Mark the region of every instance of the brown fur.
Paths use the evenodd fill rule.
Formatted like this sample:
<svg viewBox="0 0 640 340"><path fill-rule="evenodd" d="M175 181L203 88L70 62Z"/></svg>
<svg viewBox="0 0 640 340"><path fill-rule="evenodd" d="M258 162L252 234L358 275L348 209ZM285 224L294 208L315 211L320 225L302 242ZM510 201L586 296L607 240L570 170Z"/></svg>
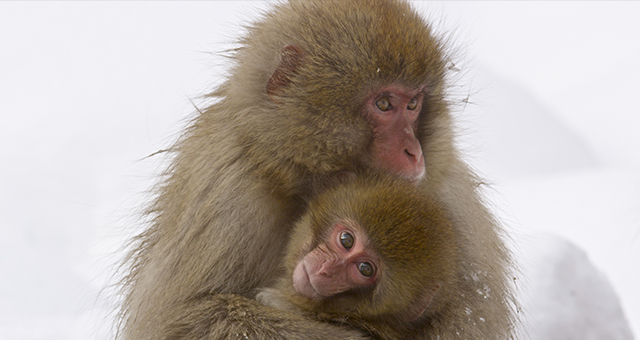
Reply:
<svg viewBox="0 0 640 340"><path fill-rule="evenodd" d="M337 187L321 194L310 202L307 212L296 224L287 250L285 265L287 271L274 288L264 289L258 295L258 301L274 307L296 312L317 320L346 324L363 329L377 338L390 339L430 339L432 334L440 333L449 336L454 329L438 330L433 320L442 319L446 320L456 313L456 309L465 309L468 305L449 305L452 300L448 294L456 294L468 284L463 278L462 262L469 260L462 251L458 235L467 231L454 229L445 212L426 192L408 182L384 176L363 176L357 180ZM294 270L300 261L320 244L330 242L327 237L336 224L343 224L348 221L363 230L369 246L376 259L377 276L374 286L359 292L349 292L320 299L312 299L296 292L292 280ZM416 320L428 303L430 307ZM335 280L343 279L342 275L338 275ZM438 290L433 298L433 289Z"/></svg>
<svg viewBox="0 0 640 340"><path fill-rule="evenodd" d="M425 158L426 176L417 184L435 195L446 207L456 228L467 232L462 241L472 260L464 264L468 289L457 293L457 306L475 306L471 313L455 310L450 320L438 320L441 329L457 329L464 338L509 338L513 331L512 296L509 289L509 255L501 241L499 229L476 193L478 182L454 150L450 118L445 97L445 58L442 44L433 36L428 25L405 3L389 0L294 1L280 5L250 27L235 55L228 80L210 95L217 101L200 113L173 148L174 159L149 211L152 220L148 229L136 239L136 245L130 255L130 272L125 281L125 295L119 331L122 339L236 339L226 328L245 329L255 339L272 339L275 332L289 339L311 338L312 334L332 334L338 340L347 333L334 332L337 326L313 322L255 304L256 288L271 286L281 274L280 266L291 225L303 212L314 187L339 174L370 167L372 161L367 151L372 137L368 123L359 113L366 94L380 85L399 83L409 86L427 85L425 101L419 119L418 134ZM294 45L305 51L304 61L272 100L265 87L280 63L283 46Z"/></svg>
<svg viewBox="0 0 640 340"><path fill-rule="evenodd" d="M502 244L491 237L483 236L474 241L471 232L483 230L472 225L452 224L438 202L433 200L424 189L385 177L364 178L341 186L321 194L310 202L307 212L296 225L286 254L286 272L274 288L264 289L257 298L267 305L305 315L316 320L352 325L367 331L376 339L498 339L510 337L510 330L505 325L512 320L507 302L512 297L504 288L504 267L486 254L502 254ZM365 229L374 251L380 256L381 276L373 291L360 294L336 295L323 300L311 300L297 293L293 288L291 275L299 260L319 244L332 224L342 220L351 220ZM422 317L414 321L408 321L404 313L413 311L412 306L420 292L425 292L436 284L440 287Z"/></svg>

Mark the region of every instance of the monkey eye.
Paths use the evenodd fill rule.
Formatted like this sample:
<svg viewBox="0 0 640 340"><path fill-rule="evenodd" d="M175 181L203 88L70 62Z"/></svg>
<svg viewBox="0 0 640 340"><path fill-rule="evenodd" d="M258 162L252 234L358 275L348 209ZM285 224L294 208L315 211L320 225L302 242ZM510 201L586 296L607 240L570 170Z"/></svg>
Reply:
<svg viewBox="0 0 640 340"><path fill-rule="evenodd" d="M414 110L416 109L418 104L418 100L415 98L414 98L408 103L407 108L409 110Z"/></svg>
<svg viewBox="0 0 640 340"><path fill-rule="evenodd" d="M378 99L377 99L375 103L378 109L379 109L382 111L387 111L391 109L392 108L391 105L389 98L387 96L383 96Z"/></svg>
<svg viewBox="0 0 640 340"><path fill-rule="evenodd" d="M375 271L374 268L372 264L368 262L363 262L358 264L358 269L361 274L366 277L372 277Z"/></svg>
<svg viewBox="0 0 640 340"><path fill-rule="evenodd" d="M342 232L340 236L340 241L342 245L346 250L350 250L353 247L354 243L354 236L347 232Z"/></svg>

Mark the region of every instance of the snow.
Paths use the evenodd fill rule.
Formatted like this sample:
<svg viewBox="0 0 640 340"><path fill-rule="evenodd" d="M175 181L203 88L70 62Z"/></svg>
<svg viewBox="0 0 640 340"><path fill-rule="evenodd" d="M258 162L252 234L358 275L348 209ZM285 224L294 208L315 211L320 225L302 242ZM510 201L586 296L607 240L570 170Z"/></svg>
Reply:
<svg viewBox="0 0 640 340"><path fill-rule="evenodd" d="M97 2L0 2L0 146L0 230L0 339L108 339L117 298L111 284L115 283L114 265L122 254L123 241L136 232L136 218L161 163L145 157L169 145L193 110L190 100L217 83L224 72L224 59L208 53L225 50L241 29L240 24L269 5L264 2ZM456 63L461 72L452 91L460 132L459 143L476 169L488 179L487 200L513 236L513 245L522 273L517 277L531 339L630 339L640 333L640 181L640 106L636 99L640 89L639 2L450 2L438 3L416 2L415 6L429 16L438 31L449 32L458 53Z"/></svg>
<svg viewBox="0 0 640 340"><path fill-rule="evenodd" d="M521 300L523 304L524 317L528 322L528 334L532 340L558 340L571 339L594 340L616 340L633 339L632 335L615 292L604 274L595 268L590 262L585 252L566 240L551 234L538 234L527 242L523 242L522 250L526 263L522 263L523 277L531 278L530 285L525 287Z"/></svg>

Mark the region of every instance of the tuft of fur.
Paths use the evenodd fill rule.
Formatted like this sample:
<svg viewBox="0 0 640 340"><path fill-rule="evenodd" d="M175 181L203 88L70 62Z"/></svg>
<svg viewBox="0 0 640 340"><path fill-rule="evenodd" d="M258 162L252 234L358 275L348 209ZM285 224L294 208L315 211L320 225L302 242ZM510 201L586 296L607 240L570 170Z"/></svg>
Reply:
<svg viewBox="0 0 640 340"><path fill-rule="evenodd" d="M129 273L124 280L124 295L119 332L121 339L225 339L223 325L236 324L255 334L254 339L270 339L271 334L282 331L293 339L302 338L309 321L292 318L280 313L281 323L262 322L254 315L269 315L277 310L255 305L255 288L270 286L282 272L281 263L291 225L303 213L315 187L342 172L367 168L371 131L360 113L363 99L376 86L389 83L428 84L417 136L422 144L427 174L421 183L443 203L460 231L465 230L466 249L478 260L465 264L469 279L483 294L469 290L460 293L459 307L468 299L486 298L488 302L469 313L456 309L451 312L458 321L440 326L451 334L454 328L471 338L509 338L513 331L512 297L508 287L509 254L501 243L498 226L481 202L476 191L478 181L454 151L449 111L445 99L444 47L433 36L429 27L405 2L389 0L290 1L279 5L249 27L234 56L229 78L210 95L218 100L201 112L172 148L174 158L148 212L150 219L149 228L136 238L128 262ZM278 66L283 47L292 43L305 51L304 62L274 103L264 90L269 78ZM326 325L327 334L336 329L335 325ZM220 294L232 294L231 300Z"/></svg>

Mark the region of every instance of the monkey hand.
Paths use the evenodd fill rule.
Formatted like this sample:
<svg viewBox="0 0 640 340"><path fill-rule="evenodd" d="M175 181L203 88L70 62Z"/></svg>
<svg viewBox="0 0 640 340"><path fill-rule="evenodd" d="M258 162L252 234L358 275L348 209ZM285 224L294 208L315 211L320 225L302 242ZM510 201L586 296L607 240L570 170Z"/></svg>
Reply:
<svg viewBox="0 0 640 340"><path fill-rule="evenodd" d="M262 305L256 301L239 295L226 294L209 296L199 299L189 306L190 313L181 317L170 326L166 339L231 340L245 339L258 340L362 340L369 339L357 330L308 319L298 314Z"/></svg>

